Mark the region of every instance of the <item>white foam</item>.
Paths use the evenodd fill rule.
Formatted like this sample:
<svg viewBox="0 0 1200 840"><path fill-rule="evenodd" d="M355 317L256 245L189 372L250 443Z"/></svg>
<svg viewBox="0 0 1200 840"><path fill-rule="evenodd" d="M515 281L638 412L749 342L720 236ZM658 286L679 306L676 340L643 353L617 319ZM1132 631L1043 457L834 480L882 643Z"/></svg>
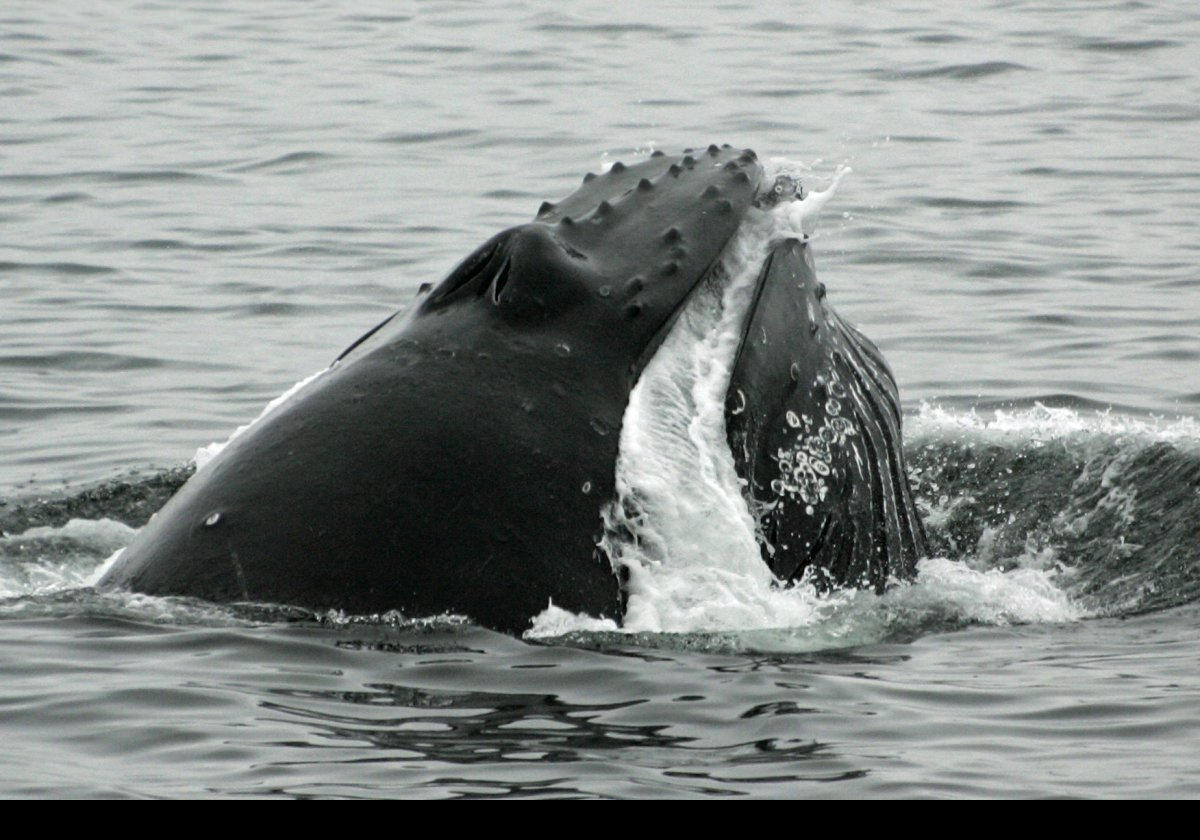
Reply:
<svg viewBox="0 0 1200 840"><path fill-rule="evenodd" d="M100 547L115 544L123 545L137 531L128 525L108 518L94 519L73 518L61 526L37 526L16 534L10 534L0 537L0 543L7 544L64 540L92 547Z"/></svg>
<svg viewBox="0 0 1200 840"><path fill-rule="evenodd" d="M961 562L942 558L927 558L918 563L918 575L913 582L894 587L880 599L886 603L908 609L936 609L960 621L999 625L1011 624L1069 622L1083 617L1084 613L1057 585L1055 572L1023 565L1007 570L991 569L981 572ZM1030 556L1031 565L1041 562L1041 558Z"/></svg>
<svg viewBox="0 0 1200 840"><path fill-rule="evenodd" d="M97 520L72 519L62 526L39 526L14 535L4 535L0 540L0 598L43 594L69 588L91 585L132 539L136 530L120 522L105 518Z"/></svg>
<svg viewBox="0 0 1200 840"><path fill-rule="evenodd" d="M881 596L866 590L840 590L820 595L804 581L788 588L762 588L726 577L715 588L696 583L699 576L667 576L667 580L687 589L682 592L644 592L645 597L666 597L675 604L676 624L657 630L627 622L620 629L612 622L551 607L538 616L526 638L546 638L584 632L636 634L663 632L684 635L717 635L708 644L717 649L729 647L794 652L876 644L897 634L934 626L981 624L997 626L1033 623L1067 623L1087 616L1058 586L1058 570L1037 567L1045 558L1029 556L1029 564L1006 570L978 570L965 563L942 558L921 559L916 580L894 584ZM682 599L693 599L696 607L690 615L679 606Z"/></svg>
<svg viewBox="0 0 1200 840"><path fill-rule="evenodd" d="M929 403L922 403L916 415L906 419L906 438L911 442L929 439L966 438L998 443L1034 444L1054 440L1065 440L1080 436L1130 439L1147 442L1158 441L1184 446L1200 445L1200 421L1190 415L1171 418L1153 416L1141 417L1114 413L1109 410L1083 410L1067 407L1051 407L1036 401L1031 407L1006 410L956 410Z"/></svg>
<svg viewBox="0 0 1200 840"><path fill-rule="evenodd" d="M551 601L548 607L535 617L531 629L524 634L526 638L543 638L560 636L572 632L616 632L620 629L613 620L593 617L583 613L574 613L556 606Z"/></svg>

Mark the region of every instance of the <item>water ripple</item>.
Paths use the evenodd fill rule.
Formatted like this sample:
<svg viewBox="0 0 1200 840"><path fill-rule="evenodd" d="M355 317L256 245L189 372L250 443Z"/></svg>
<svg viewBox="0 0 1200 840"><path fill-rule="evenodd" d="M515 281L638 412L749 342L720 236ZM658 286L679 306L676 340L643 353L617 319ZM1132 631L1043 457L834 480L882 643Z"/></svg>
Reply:
<svg viewBox="0 0 1200 840"><path fill-rule="evenodd" d="M946 65L930 68L909 70L877 69L872 73L878 78L887 79L931 79L944 78L960 80L970 80L988 77L1017 70L1031 70L1028 66L1017 63L1002 61L989 61L977 63Z"/></svg>

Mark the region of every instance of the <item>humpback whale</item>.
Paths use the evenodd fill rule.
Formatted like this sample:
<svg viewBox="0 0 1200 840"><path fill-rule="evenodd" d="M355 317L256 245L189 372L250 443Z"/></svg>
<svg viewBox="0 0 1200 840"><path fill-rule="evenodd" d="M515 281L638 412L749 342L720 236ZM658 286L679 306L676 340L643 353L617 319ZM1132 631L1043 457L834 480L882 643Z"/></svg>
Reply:
<svg viewBox="0 0 1200 840"><path fill-rule="evenodd" d="M612 501L622 419L632 389L691 294L713 268L746 213L764 200L763 169L753 151L714 146L673 156L657 152L645 161L586 176L576 192L486 241L407 311L391 316L351 345L325 370L237 437L196 473L139 533L97 585L157 595L183 595L221 602L269 602L361 614L398 610L409 616L460 613L489 628L518 633L551 601L563 609L621 620L622 582L602 548L602 508ZM763 267L729 387L727 434L747 500L761 525L763 559L784 583L805 576L824 585L884 586L889 579L912 576L924 537L903 469L895 382L876 347L834 313L815 279L806 242L790 239L776 244Z"/></svg>

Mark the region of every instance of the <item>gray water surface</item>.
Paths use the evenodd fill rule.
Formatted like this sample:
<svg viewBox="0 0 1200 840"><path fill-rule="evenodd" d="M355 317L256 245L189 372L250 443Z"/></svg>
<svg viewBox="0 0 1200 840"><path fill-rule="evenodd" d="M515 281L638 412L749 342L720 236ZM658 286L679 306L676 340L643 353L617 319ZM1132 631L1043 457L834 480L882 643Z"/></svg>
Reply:
<svg viewBox="0 0 1200 840"><path fill-rule="evenodd" d="M1200 413L1200 7L1193 3L729 3L707 9L688 4L323 2L52 4L7 0L0 10L0 514L36 497L71 500L81 485L130 473L157 475L256 415L266 402L314 371L498 229L523 221L608 161L722 141L812 165L809 188L822 188L841 164L854 168L821 219L813 248L832 303L884 349L912 414L929 401L956 412L1064 410L1083 429L1051 464L1038 432L1007 438L1008 465L1043 464L1042 483L976 485L945 472L952 441L928 456L942 484L922 482L941 548L979 567L1069 557L1088 620L1004 627L946 614L898 617L878 642L827 653L759 653L727 639L587 639L536 645L456 624L356 623L220 612L172 602L109 601L77 586L126 536L69 530L0 549L0 795L323 795L1200 796L1200 670L1196 666L1199 521L1193 515L1200 473L1186 419ZM1127 418L1164 415L1171 441L1130 445L1092 425L1096 408ZM1136 491L1126 509L1090 469L1091 435L1116 452L1100 465ZM98 501L86 518L123 518L123 503ZM1128 560L1138 587L1115 593Z"/></svg>

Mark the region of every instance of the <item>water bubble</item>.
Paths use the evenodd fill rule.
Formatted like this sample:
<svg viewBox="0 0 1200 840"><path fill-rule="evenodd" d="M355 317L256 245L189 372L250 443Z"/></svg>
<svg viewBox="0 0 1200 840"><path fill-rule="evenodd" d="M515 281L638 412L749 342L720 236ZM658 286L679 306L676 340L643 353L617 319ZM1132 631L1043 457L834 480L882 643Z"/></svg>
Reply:
<svg viewBox="0 0 1200 840"><path fill-rule="evenodd" d="M204 521L205 527L214 527L221 521L221 512L212 512Z"/></svg>
<svg viewBox="0 0 1200 840"><path fill-rule="evenodd" d="M589 481L585 481L582 486L581 489L584 494L590 494L592 487L592 483Z"/></svg>
<svg viewBox="0 0 1200 840"><path fill-rule="evenodd" d="M554 347L554 352L561 357L565 357L570 355L571 349L569 345L565 343L559 343Z"/></svg>
<svg viewBox="0 0 1200 840"><path fill-rule="evenodd" d="M831 454L829 442L818 435L810 435L805 438L803 445L805 450L809 455L812 460L826 463L830 460Z"/></svg>
<svg viewBox="0 0 1200 840"><path fill-rule="evenodd" d="M836 416L840 413L841 405L839 401L834 398L830 398L825 405L825 410L827 414Z"/></svg>
<svg viewBox="0 0 1200 840"><path fill-rule="evenodd" d="M788 410L786 415L787 424L793 428L799 428L801 424L799 416L793 410Z"/></svg>

